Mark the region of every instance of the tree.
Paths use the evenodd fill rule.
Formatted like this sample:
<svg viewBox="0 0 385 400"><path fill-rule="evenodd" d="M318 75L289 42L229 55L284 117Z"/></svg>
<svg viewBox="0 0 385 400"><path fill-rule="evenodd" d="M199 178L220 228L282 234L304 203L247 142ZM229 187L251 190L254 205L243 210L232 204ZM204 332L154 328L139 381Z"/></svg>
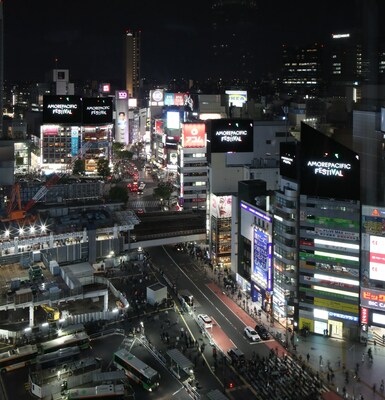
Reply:
<svg viewBox="0 0 385 400"><path fill-rule="evenodd" d="M113 186L109 191L109 196L112 201L116 201L125 203L127 202L129 197L128 195L128 191L126 187L117 186Z"/></svg>
<svg viewBox="0 0 385 400"><path fill-rule="evenodd" d="M97 162L97 167L98 175L99 175L104 178L105 178L111 174L111 170L110 169L108 160L103 158L99 158Z"/></svg>
<svg viewBox="0 0 385 400"><path fill-rule="evenodd" d="M133 156L133 152L126 150L122 150L124 151L120 151L117 156L122 159L132 160Z"/></svg>
<svg viewBox="0 0 385 400"><path fill-rule="evenodd" d="M174 190L172 183L167 181L168 182L159 182L158 186L154 189L153 194L155 198L162 199L168 201L170 200L171 195Z"/></svg>
<svg viewBox="0 0 385 400"><path fill-rule="evenodd" d="M119 152L123 150L124 148L124 144L119 142L114 142L112 145L112 149L114 153L114 154Z"/></svg>
<svg viewBox="0 0 385 400"><path fill-rule="evenodd" d="M74 175L83 175L85 172L85 160L79 159L77 160L76 160L73 166L73 170L72 173Z"/></svg>

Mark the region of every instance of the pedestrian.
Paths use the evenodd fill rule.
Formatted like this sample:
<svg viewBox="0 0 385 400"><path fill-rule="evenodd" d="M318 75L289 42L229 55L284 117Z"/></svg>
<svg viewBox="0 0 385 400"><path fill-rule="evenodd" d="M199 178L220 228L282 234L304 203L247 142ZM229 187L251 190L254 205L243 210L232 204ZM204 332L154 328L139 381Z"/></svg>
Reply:
<svg viewBox="0 0 385 400"><path fill-rule="evenodd" d="M363 353L362 356L362 363L366 362L365 361L365 353Z"/></svg>
<svg viewBox="0 0 385 400"><path fill-rule="evenodd" d="M372 390L373 388L373 394L375 394L376 390L376 385L374 382L373 386Z"/></svg>
<svg viewBox="0 0 385 400"><path fill-rule="evenodd" d="M306 357L307 359L308 364L310 359L310 355L311 354L307 353Z"/></svg>
<svg viewBox="0 0 385 400"><path fill-rule="evenodd" d="M383 341L383 345L385 345L385 335L384 333L382 337Z"/></svg>
<svg viewBox="0 0 385 400"><path fill-rule="evenodd" d="M319 357L319 363L321 367L322 365L322 363L323 359L321 354Z"/></svg>
<svg viewBox="0 0 385 400"><path fill-rule="evenodd" d="M384 390L384 381L382 378L380 386L380 391L383 392Z"/></svg>

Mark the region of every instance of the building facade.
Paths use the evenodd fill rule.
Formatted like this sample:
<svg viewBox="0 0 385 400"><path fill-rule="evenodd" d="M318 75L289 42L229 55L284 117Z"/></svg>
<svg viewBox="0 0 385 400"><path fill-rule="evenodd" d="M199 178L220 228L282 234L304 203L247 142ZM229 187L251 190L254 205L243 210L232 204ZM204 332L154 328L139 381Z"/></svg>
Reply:
<svg viewBox="0 0 385 400"><path fill-rule="evenodd" d="M138 30L133 32L127 31L125 35L125 81L126 89L128 93L130 98L138 98L139 94L140 79L141 57L141 31Z"/></svg>

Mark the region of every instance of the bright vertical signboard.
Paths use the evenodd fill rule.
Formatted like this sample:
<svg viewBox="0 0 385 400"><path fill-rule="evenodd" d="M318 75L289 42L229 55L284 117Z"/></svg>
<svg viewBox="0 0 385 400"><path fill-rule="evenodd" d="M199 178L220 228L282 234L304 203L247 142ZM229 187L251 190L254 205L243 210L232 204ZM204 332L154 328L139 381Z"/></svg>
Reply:
<svg viewBox="0 0 385 400"><path fill-rule="evenodd" d="M369 278L374 280L378 280L385 281L385 237L371 236L370 239L370 245L369 266L370 270L369 274Z"/></svg>

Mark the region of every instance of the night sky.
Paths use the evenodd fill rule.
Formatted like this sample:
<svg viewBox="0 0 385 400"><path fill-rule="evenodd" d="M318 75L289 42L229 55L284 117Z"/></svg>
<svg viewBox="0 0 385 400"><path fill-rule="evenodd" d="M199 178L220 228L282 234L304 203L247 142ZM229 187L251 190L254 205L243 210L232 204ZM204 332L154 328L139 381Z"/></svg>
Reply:
<svg viewBox="0 0 385 400"><path fill-rule="evenodd" d="M210 0L169 0L4 0L4 16L5 80L18 81L26 80L43 81L46 72L56 67L69 69L71 80L86 80L111 81L120 79L122 75L123 40L126 29L142 29L142 77L166 81L174 77L203 79L209 70L207 65ZM346 29L354 24L353 0L323 0L315 9L313 2L303 0L291 1L276 0L272 1L260 1L257 22L257 33L255 40L260 64L258 73L262 75L275 70L280 56L282 43L306 43L311 38L322 38L334 31ZM56 66L55 57L59 60Z"/></svg>

